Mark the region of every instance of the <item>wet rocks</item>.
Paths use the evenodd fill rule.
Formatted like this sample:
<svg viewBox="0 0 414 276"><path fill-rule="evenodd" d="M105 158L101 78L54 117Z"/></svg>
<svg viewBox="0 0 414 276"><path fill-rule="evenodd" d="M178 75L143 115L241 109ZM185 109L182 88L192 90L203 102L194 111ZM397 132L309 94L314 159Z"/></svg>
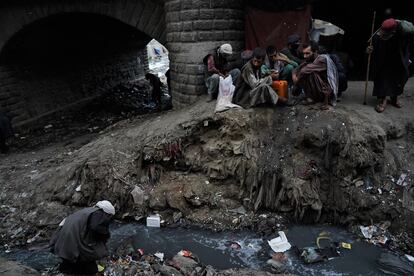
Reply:
<svg viewBox="0 0 414 276"><path fill-rule="evenodd" d="M0 258L0 273L4 276L19 276L21 275L36 276L41 274L37 271L29 267L23 265L16 262L10 261L8 261L2 258Z"/></svg>

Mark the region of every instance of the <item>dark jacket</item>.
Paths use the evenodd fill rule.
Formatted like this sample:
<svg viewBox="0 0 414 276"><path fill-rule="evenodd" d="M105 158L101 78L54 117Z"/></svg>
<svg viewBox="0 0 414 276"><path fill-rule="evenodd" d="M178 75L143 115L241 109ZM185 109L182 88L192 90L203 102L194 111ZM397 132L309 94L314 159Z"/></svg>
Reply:
<svg viewBox="0 0 414 276"><path fill-rule="evenodd" d="M0 113L0 138L5 140L6 139L13 136L13 132L10 119L7 115L1 112Z"/></svg>
<svg viewBox="0 0 414 276"><path fill-rule="evenodd" d="M218 53L210 53L203 58L203 61L204 65L208 67L208 60L210 56L213 56L215 68L222 73L224 73L228 68L229 64L226 58L223 57L219 55L216 54ZM207 68L206 72L207 76L210 76L214 74L214 72L209 72Z"/></svg>
<svg viewBox="0 0 414 276"><path fill-rule="evenodd" d="M401 67L402 65L402 74L401 78L405 79L410 76L410 58L414 58L414 25L410 22L403 20L397 20L397 31L395 35L396 42L394 51L396 51L399 59L398 62ZM378 35L373 37L373 44L374 48L373 57L373 73L374 79L387 64L383 64L385 60L384 55L388 55L390 54L385 52L387 51L386 46L392 39L385 41L381 40Z"/></svg>
<svg viewBox="0 0 414 276"><path fill-rule="evenodd" d="M6 142L8 138L13 136L13 132L10 120L5 114L0 112L0 153L7 153L9 149L9 148L6 143Z"/></svg>
<svg viewBox="0 0 414 276"><path fill-rule="evenodd" d="M59 228L57 232L51 240L51 248L52 252L63 259L72 262L86 262L98 260L108 255L108 251L105 244L109 236L109 217L101 214L104 212L100 209L95 207L90 207L78 211L66 218L63 226ZM90 219L95 216L95 219Z"/></svg>

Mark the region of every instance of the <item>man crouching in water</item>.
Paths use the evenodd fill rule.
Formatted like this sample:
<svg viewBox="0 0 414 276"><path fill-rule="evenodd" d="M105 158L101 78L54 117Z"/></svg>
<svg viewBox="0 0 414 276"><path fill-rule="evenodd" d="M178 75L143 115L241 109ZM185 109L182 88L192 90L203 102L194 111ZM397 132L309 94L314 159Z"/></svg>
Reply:
<svg viewBox="0 0 414 276"><path fill-rule="evenodd" d="M93 207L85 208L78 211L67 217L60 223L57 231L50 242L52 252L63 260L59 267L60 272L70 274L94 275L98 272L96 261L104 257L108 256L108 251L106 247L106 242L110 239L109 225L115 213L115 208L109 201L105 200L99 202Z"/></svg>

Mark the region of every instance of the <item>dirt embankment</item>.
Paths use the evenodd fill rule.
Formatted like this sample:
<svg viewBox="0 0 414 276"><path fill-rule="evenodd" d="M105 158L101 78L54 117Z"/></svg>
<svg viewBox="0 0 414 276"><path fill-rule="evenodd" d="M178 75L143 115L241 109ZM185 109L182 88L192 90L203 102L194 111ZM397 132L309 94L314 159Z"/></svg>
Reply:
<svg viewBox="0 0 414 276"><path fill-rule="evenodd" d="M0 157L1 207L1 244L22 244L47 239L60 220L75 209L92 204L104 198L114 202L120 218L140 218L155 211L159 212L167 224L188 221L218 229L246 227L267 233L276 231L281 225L289 221L316 222L330 222L347 225L358 224L366 225L390 221L395 243L407 252L413 254L413 205L414 189L412 185L414 132L412 120L414 101L409 95L404 98L406 105L401 111L390 107L382 114L376 114L373 108L355 103L352 93L361 87L361 83L352 83L344 101L331 111L321 111L316 107L297 106L271 109L232 110L215 115L212 111L215 104L201 101L186 110L172 111L139 119L122 121L103 131L98 138L83 146L79 143L63 143L29 152ZM405 187L396 184L403 174Z"/></svg>

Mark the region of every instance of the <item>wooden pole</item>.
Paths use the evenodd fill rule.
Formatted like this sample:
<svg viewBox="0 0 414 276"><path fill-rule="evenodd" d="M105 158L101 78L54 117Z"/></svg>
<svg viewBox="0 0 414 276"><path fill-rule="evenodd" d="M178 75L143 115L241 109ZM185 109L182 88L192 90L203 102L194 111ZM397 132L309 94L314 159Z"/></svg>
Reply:
<svg viewBox="0 0 414 276"><path fill-rule="evenodd" d="M370 68L371 56L371 52L368 53L368 58L366 76L365 89L364 100L363 104L365 105L368 103L366 103L368 84ZM373 16L372 26L371 33L371 38L369 41L369 46L372 46L373 35L375 26L376 11L374 11Z"/></svg>

